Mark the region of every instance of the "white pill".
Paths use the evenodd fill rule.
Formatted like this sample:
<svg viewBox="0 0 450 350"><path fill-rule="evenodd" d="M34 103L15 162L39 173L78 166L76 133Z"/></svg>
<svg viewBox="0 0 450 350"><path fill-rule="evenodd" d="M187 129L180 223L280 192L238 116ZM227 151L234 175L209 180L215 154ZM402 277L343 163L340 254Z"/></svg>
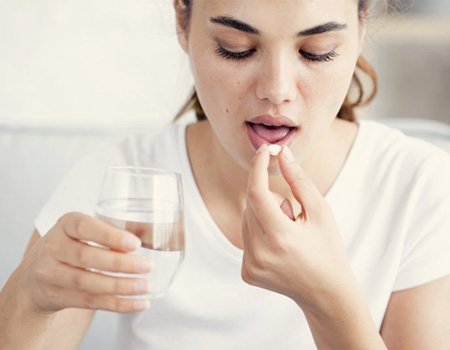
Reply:
<svg viewBox="0 0 450 350"><path fill-rule="evenodd" d="M280 145L274 144L270 144L268 147L269 153L270 151L271 156L277 156L280 152L282 148Z"/></svg>

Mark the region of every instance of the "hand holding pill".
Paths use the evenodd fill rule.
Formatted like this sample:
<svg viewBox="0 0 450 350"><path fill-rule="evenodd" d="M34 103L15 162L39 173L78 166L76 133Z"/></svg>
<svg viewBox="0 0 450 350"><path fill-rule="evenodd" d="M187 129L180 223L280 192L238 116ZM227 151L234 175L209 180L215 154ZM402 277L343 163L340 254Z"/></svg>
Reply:
<svg viewBox="0 0 450 350"><path fill-rule="evenodd" d="M302 208L301 213L295 217L288 215L282 205L292 205L287 198L280 207L276 194L270 191L268 169L271 156L270 147L279 145L262 145L256 154L249 173L246 208L241 222L244 251L241 275L245 282L286 295L301 305L311 305L318 302L314 297L319 292L323 294L323 286L333 284L339 285L343 282L346 286L353 275L347 258L342 240L331 210L320 192L301 166L297 163L294 156L286 145L276 157L282 174L292 193L294 199ZM340 288L330 288L330 293L341 293Z"/></svg>

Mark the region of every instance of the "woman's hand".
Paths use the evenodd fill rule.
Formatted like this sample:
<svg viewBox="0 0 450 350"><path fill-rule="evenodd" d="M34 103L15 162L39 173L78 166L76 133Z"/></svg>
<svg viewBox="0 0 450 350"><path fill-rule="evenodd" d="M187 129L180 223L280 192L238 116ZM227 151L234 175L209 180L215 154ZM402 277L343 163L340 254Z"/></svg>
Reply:
<svg viewBox="0 0 450 350"><path fill-rule="evenodd" d="M331 210L322 195L304 171L295 161L289 149L285 146L278 156L279 166L283 176L290 188L295 199L301 207L301 212L295 219L292 210L292 206L287 198L280 207L275 194L269 190L268 166L270 161L270 156L266 144L259 149L254 158L249 175L247 204L242 221L242 229L244 248L244 255L242 269L242 277L247 283L283 294L295 300L302 308L308 306L314 309L327 309L326 303L334 302L336 297L343 296L354 281L342 241Z"/></svg>
<svg viewBox="0 0 450 350"><path fill-rule="evenodd" d="M128 253L138 248L141 244L140 240L131 233L120 230L99 220L80 213L71 213L63 216L49 232L34 245L16 271L16 276L20 282L20 290L36 311L43 313L52 313L67 308L99 309L120 312L132 312L142 310L149 306L149 300L135 300L116 296L142 294L148 291L148 285L145 279L139 278L122 278L106 275L95 271L103 271L129 273L145 273L151 271L150 261L146 258ZM104 247L87 245L88 240Z"/></svg>
<svg viewBox="0 0 450 350"><path fill-rule="evenodd" d="M283 152L278 155L278 161L283 176L290 188L295 199L301 207L301 213L294 218L291 202L285 200L280 206L275 194L269 190L268 167L271 158L266 147L262 146L255 156L249 176L247 206L243 216L242 227L244 250L242 277L247 283L283 294L293 299L302 309L314 338L317 348L368 349L386 349L372 318L363 294L350 267L340 235L331 210L321 194L302 168L295 161L288 148L283 148Z"/></svg>

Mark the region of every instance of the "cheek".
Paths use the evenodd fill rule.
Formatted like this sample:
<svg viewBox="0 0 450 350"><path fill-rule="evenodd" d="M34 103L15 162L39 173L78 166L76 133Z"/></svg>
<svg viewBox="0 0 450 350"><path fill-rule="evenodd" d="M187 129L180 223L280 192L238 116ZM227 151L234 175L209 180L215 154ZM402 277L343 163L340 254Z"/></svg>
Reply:
<svg viewBox="0 0 450 350"><path fill-rule="evenodd" d="M197 93L201 103L207 115L212 116L221 111L230 113L237 109L236 105L242 101L242 95L241 90L243 85L237 72L228 68L226 62L221 62L220 58L215 57L214 53L207 55L201 53L198 55L191 55L191 66ZM203 53L207 51L203 48Z"/></svg>
<svg viewBox="0 0 450 350"><path fill-rule="evenodd" d="M304 128L302 133L302 137L297 140L297 146L304 154L304 160L308 157L309 151L315 147L314 145L324 135L324 131L330 127L340 109L345 98L353 75L354 65L343 58L343 63L333 62L329 64L325 63L316 65L314 70L309 70L301 86L301 103L305 104L299 108L304 114L303 122Z"/></svg>
<svg viewBox="0 0 450 350"><path fill-rule="evenodd" d="M302 94L306 101L308 109L321 110L324 114L328 114L332 119L337 114L347 94L352 78L355 66L354 62L341 58L340 62L335 62L318 64L316 69L310 71L308 78L308 82L302 86ZM328 68L324 66L328 64Z"/></svg>

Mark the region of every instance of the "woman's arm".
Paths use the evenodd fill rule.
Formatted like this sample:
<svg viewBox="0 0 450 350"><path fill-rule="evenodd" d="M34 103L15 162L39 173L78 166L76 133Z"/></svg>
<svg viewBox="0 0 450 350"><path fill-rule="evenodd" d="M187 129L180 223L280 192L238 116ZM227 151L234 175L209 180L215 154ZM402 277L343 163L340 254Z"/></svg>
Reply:
<svg viewBox="0 0 450 350"><path fill-rule="evenodd" d="M421 286L393 293L390 300L387 311L384 318L381 331L382 336L388 348L397 349L419 350L426 349L448 349L450 342L450 276L437 280Z"/></svg>
<svg viewBox="0 0 450 350"><path fill-rule="evenodd" d="M36 312L21 292L21 288L14 288L19 282L15 272L10 278L1 292L0 301L0 308L2 311L0 314L0 333L2 341L2 345L7 349L34 349L38 348L53 349L77 349L91 322L94 315L94 310L72 309L65 309L54 314ZM34 231L28 245L25 254L25 258L32 248L41 237L37 231Z"/></svg>
<svg viewBox="0 0 450 350"><path fill-rule="evenodd" d="M318 349L344 349L379 350L386 349L386 346L382 339L374 322L362 291L357 286L357 281L349 281L347 287L355 287L350 289L340 298L330 299L325 302L318 303L324 306L317 309L298 304L304 313Z"/></svg>

